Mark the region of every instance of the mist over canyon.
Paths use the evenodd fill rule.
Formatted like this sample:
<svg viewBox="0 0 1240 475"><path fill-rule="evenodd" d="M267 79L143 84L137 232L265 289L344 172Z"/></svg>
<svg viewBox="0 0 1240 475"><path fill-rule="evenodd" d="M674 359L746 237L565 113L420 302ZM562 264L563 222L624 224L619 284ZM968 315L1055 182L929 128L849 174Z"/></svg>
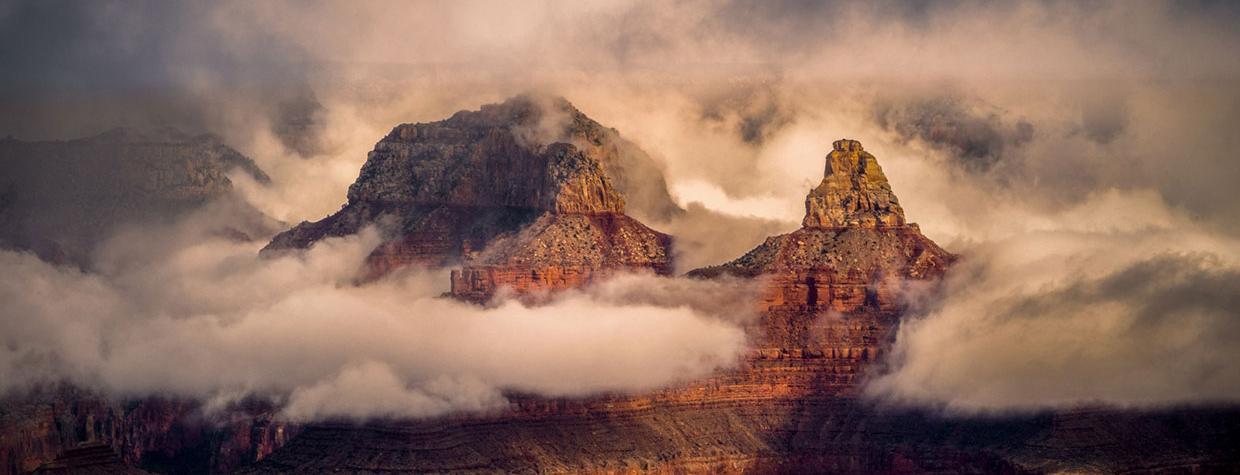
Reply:
<svg viewBox="0 0 1240 475"><path fill-rule="evenodd" d="M956 473L1235 469L1240 419L1240 208L1236 126L1240 121L1240 10L1228 3L734 2L404 3L0 2L0 310L0 473L20 473L114 452L116 466L166 472L462 471ZM1143 453L1131 433L1146 433L1161 448Z"/></svg>

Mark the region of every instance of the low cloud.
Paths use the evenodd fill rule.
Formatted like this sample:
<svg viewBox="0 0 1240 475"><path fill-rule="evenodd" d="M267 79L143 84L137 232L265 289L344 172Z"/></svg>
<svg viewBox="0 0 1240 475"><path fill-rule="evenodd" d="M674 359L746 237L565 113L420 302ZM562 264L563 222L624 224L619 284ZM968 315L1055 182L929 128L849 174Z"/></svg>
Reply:
<svg viewBox="0 0 1240 475"><path fill-rule="evenodd" d="M0 392L18 391L63 380L117 397L162 394L206 400L215 408L241 397L263 397L284 405L286 417L302 420L322 418L425 417L457 412L502 409L506 390L558 397L649 390L705 375L734 364L746 345L737 308L710 304L703 296L726 292L745 296L744 283L734 281L727 290L697 288L706 284L649 275L626 276L599 287L566 294L538 307L502 301L485 308L439 297L447 280L443 272L413 271L362 287L352 285L365 256L380 240L374 228L352 237L326 240L305 253L269 259L255 257L263 242L204 237L196 233L201 215L157 233L119 235L101 253L98 273L89 274L44 263L32 255L5 251L0 254L5 273L0 279L0 296L7 303L0 312Z"/></svg>

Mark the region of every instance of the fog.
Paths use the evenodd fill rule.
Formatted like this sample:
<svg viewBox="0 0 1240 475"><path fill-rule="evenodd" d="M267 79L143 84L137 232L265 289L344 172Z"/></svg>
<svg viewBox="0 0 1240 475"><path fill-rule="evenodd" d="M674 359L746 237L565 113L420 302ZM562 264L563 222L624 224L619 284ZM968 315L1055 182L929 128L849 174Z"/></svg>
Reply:
<svg viewBox="0 0 1240 475"><path fill-rule="evenodd" d="M251 205L286 223L320 218L338 209L373 144L398 123L432 121L528 90L559 95L654 156L684 214L646 224L677 236L678 271L733 260L768 236L797 228L805 194L822 176L822 159L834 139L857 138L878 158L911 222L963 260L948 276L942 299L924 302L901 330L892 359L866 392L879 400L963 411L1025 410L1088 403L1151 406L1240 399L1229 336L1236 336L1240 164L1235 124L1240 123L1240 10L1227 2L1044 2L1004 5L980 2L848 3L701 1L672 4L661 2L428 3L371 2L161 4L13 2L0 7L1 133L26 138L72 138L120 125L168 124L216 133L258 163L273 178L270 185L233 177ZM5 253L6 304L5 383L12 387L59 375L128 395L149 391L212 397L254 392L290 398L289 415L423 415L501 407L505 389L560 395L648 389L726 365L744 345L730 312L659 300L609 299L599 293L570 294L536 310L511 302L480 309L433 298L446 280L432 271L356 288L349 273L375 235L325 243L302 258L252 259L259 244L182 239L168 245L140 237L168 231L139 230L102 251L98 276L54 268L23 255ZM515 331L513 348L484 348L464 340ZM362 394L383 395L375 404L328 404ZM612 338L622 336L652 344L638 355ZM194 371L168 369L142 360L161 351L176 352L160 361ZM490 350L527 370L515 372L484 357ZM585 379L569 388L557 376L576 372Z"/></svg>

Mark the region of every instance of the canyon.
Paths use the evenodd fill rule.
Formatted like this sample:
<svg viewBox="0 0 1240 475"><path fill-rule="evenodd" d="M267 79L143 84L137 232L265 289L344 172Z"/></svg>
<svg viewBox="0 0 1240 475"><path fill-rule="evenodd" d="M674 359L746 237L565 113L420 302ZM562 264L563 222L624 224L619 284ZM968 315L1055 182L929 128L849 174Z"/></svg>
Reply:
<svg viewBox="0 0 1240 475"><path fill-rule="evenodd" d="M772 238L733 262L689 272L690 278L741 278L761 281L761 297L753 304L760 317L747 324L752 348L738 367L710 378L647 394L552 400L513 394L510 411L504 415L364 426L316 424L285 448L246 471L313 472L341 466L363 471L563 471L572 473L806 471L866 472L899 470L930 471L941 465L978 471L1020 472L1016 466L984 451L909 447L907 451L893 451L865 438L864 432L839 440L833 424L853 425L866 420L864 405L856 401L865 369L879 360L889 346L906 305L901 288L909 282L935 282L956 258L922 235L915 224L908 224L875 159L854 140L839 140L828 155L822 184L807 195L804 228ZM493 281L522 293L549 292L589 281L556 273L544 279L525 278L525 260L546 261L563 248L542 246L516 246L521 252L499 239L505 258L485 271L504 277ZM473 280L479 271L467 260L462 271L453 272L453 297L483 301L489 294L476 292ZM333 446L340 440L350 441L347 448Z"/></svg>
<svg viewBox="0 0 1240 475"><path fill-rule="evenodd" d="M934 410L890 406L865 397L865 380L883 368L901 322L916 317L913 298L932 296L958 257L937 245L907 218L876 157L855 140L840 139L826 153L822 180L807 193L802 228L769 238L736 260L687 272L685 279L741 279L759 287L745 324L749 350L733 366L705 378L646 393L554 398L509 391L507 408L495 413L454 415L423 420L324 421L296 425L278 419L276 406L259 400L240 403L218 420L203 418L200 403L155 397L115 403L78 388L62 387L0 404L0 473L52 472L95 464L123 473L136 467L154 472L267 473L385 472L484 473L956 473L1150 472L1223 473L1240 469L1240 410L1226 406L1142 411L1103 407L1028 414L958 417ZM396 274L411 266L452 267L448 297L484 306L498 298L517 298L536 306L557 292L582 287L628 271L674 274L674 238L645 225L680 213L653 159L618 134L585 116L564 99L526 95L436 122L399 125L373 147L341 210L316 222L303 222L273 237L262 254L296 253L326 238L353 234L377 225L387 237L366 259L359 285ZM110 448L123 464L106 456Z"/></svg>

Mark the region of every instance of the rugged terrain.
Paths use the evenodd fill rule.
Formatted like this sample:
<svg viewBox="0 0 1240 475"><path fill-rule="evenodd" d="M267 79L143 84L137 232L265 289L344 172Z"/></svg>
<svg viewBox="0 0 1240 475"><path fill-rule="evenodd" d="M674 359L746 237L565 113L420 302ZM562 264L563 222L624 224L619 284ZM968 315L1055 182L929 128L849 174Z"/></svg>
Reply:
<svg viewBox="0 0 1240 475"><path fill-rule="evenodd" d="M110 401L100 395L73 387L64 386L3 398L0 405L0 474L21 474L43 466L45 473L80 473L88 468L102 470L107 467L116 468L116 464L102 458L104 448L113 453L116 461L158 472L207 471L225 473L265 456L295 434L298 428L272 418L273 408L268 404L252 402L238 406L217 417L204 417L199 402L156 397L120 402ZM82 453L73 452L82 446L90 448ZM132 473L119 470L113 473Z"/></svg>

